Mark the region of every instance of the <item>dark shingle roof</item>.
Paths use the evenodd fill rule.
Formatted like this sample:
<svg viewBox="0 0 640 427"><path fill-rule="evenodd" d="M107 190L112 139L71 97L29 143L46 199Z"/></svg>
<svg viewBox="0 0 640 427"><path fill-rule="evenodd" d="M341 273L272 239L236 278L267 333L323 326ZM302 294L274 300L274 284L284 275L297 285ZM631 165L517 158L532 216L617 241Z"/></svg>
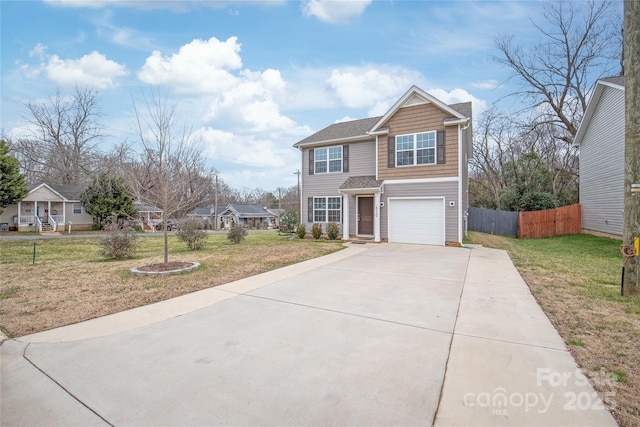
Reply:
<svg viewBox="0 0 640 427"><path fill-rule="evenodd" d="M207 206L205 207L198 207L190 211L189 211L187 215L198 215L202 216L203 215L207 216L209 215L213 215L214 207L215 206ZM221 214L225 209L226 211L227 205L220 205L218 206L217 207L217 214Z"/></svg>
<svg viewBox="0 0 640 427"><path fill-rule="evenodd" d="M614 76L616 77L612 77L600 79L603 81L611 83L624 87L625 85L625 81L624 76Z"/></svg>
<svg viewBox="0 0 640 427"><path fill-rule="evenodd" d="M378 116L369 118L345 122L335 123L294 144L294 147L303 146L310 143L334 141L361 137L364 138L368 136L367 132L372 130L372 127L384 116ZM472 113L472 107L471 102L467 102L448 105L463 115L470 118Z"/></svg>
<svg viewBox="0 0 640 427"><path fill-rule="evenodd" d="M357 189L361 189L378 188L382 185L383 181L375 179L375 176L356 176L354 177L349 177L339 188L339 190Z"/></svg>
<svg viewBox="0 0 640 427"><path fill-rule="evenodd" d="M276 216L270 213L261 205L235 204L230 204L226 209L231 209L236 211L239 217L247 218L256 217L260 217L264 218L268 217L272 217Z"/></svg>
<svg viewBox="0 0 640 427"><path fill-rule="evenodd" d="M81 194L84 188L84 186L43 183L30 184L26 184L26 188L30 191L44 184L48 186L66 199L72 201L78 201Z"/></svg>
<svg viewBox="0 0 640 427"><path fill-rule="evenodd" d="M345 122L335 123L329 126L294 144L294 146L304 145L309 143L361 137L366 137L368 132L372 127L382 116Z"/></svg>
<svg viewBox="0 0 640 427"><path fill-rule="evenodd" d="M449 107L450 107L457 111L466 117L470 118L472 114L472 103L470 102L466 102L464 103L450 104Z"/></svg>

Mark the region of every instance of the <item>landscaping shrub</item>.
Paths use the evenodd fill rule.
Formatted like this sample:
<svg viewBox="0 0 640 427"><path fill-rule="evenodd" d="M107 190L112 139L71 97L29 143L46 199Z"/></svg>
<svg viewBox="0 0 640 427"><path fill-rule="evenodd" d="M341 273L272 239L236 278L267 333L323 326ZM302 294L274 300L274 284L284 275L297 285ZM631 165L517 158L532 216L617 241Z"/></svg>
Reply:
<svg viewBox="0 0 640 427"><path fill-rule="evenodd" d="M230 229L228 233L227 238L234 243L237 244L244 240L247 235L247 231L242 227L235 227L235 226Z"/></svg>
<svg viewBox="0 0 640 427"><path fill-rule="evenodd" d="M339 232L339 227L337 223L333 222L327 224L326 233L329 240L335 240L338 238Z"/></svg>
<svg viewBox="0 0 640 427"><path fill-rule="evenodd" d="M203 248L207 240L208 236L204 228L204 224L202 220L195 218L186 218L178 222L178 230L176 234L180 240L186 243L189 250L199 250Z"/></svg>
<svg viewBox="0 0 640 427"><path fill-rule="evenodd" d="M298 237L299 238L303 240L306 234L306 229L304 225L303 224L299 224L296 230L296 233Z"/></svg>
<svg viewBox="0 0 640 427"><path fill-rule="evenodd" d="M322 228L321 224L314 223L311 231L313 238L316 240L320 239L322 235Z"/></svg>
<svg viewBox="0 0 640 427"><path fill-rule="evenodd" d="M132 258L135 254L138 244L137 237L134 231L127 223L121 222L114 218L111 220L107 220L102 228L107 232L104 236L100 238L99 243L102 247L100 254L105 257L111 259L119 259Z"/></svg>

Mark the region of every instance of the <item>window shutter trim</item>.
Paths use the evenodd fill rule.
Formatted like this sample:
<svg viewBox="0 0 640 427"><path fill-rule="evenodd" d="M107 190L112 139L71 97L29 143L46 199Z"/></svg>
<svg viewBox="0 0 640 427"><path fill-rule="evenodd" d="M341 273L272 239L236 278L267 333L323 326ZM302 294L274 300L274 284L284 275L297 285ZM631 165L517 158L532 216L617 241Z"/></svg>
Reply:
<svg viewBox="0 0 640 427"><path fill-rule="evenodd" d="M388 168L394 168L395 166L395 136L389 136L388 139Z"/></svg>
<svg viewBox="0 0 640 427"><path fill-rule="evenodd" d="M343 173L348 173L349 171L349 145L343 145L342 149L342 153L343 159L342 158L343 169Z"/></svg>
<svg viewBox="0 0 640 427"><path fill-rule="evenodd" d="M313 175L314 173L314 149L310 149L309 152L309 175Z"/></svg>
<svg viewBox="0 0 640 427"><path fill-rule="evenodd" d="M308 221L309 223L313 223L313 207L314 199L313 197L309 197L308 200Z"/></svg>
<svg viewBox="0 0 640 427"><path fill-rule="evenodd" d="M439 130L441 131L437 131L437 141L436 145L437 149L437 164L445 164L446 162L445 149L446 149L445 142L445 130Z"/></svg>

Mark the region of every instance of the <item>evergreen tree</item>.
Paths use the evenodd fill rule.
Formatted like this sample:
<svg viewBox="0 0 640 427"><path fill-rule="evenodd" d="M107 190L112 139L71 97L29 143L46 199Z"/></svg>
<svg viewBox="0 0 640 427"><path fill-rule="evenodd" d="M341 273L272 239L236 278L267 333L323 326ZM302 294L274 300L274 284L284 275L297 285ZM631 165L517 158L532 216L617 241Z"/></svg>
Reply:
<svg viewBox="0 0 640 427"><path fill-rule="evenodd" d="M99 174L93 178L88 187L81 193L80 198L81 203L87 212L94 217L94 226L99 229L109 217L114 216L121 219L129 217L135 213L131 192L122 179L111 177L105 174Z"/></svg>
<svg viewBox="0 0 640 427"><path fill-rule="evenodd" d="M5 207L18 202L29 193L25 185L24 175L20 173L20 166L18 160L8 154L10 150L8 144L4 141L0 139L0 214L3 212Z"/></svg>
<svg viewBox="0 0 640 427"><path fill-rule="evenodd" d="M503 165L502 172L502 179L506 186L500 193L500 204L502 209L512 211L532 211L556 208L556 204L554 200L553 195L551 175L538 154L534 152L530 152L520 156L517 160L508 162Z"/></svg>

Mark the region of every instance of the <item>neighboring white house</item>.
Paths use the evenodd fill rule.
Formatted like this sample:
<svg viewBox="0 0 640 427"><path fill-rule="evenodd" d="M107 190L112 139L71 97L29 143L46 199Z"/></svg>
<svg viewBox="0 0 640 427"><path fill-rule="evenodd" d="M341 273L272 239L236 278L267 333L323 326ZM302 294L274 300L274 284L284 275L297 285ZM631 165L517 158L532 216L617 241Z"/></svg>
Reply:
<svg viewBox="0 0 640 427"><path fill-rule="evenodd" d="M593 231L621 237L623 235L624 181L625 110L625 94L624 77L604 78L598 81L574 140L574 146L579 147L580 183L580 201L582 208L582 228L587 231Z"/></svg>
<svg viewBox="0 0 640 427"><path fill-rule="evenodd" d="M77 186L65 185L55 185L44 183L30 184L26 186L29 192L21 201L16 204L7 206L0 217L0 229L14 229L18 231L59 231L68 230L70 223L75 230L91 229L93 217L86 213L79 200L79 196L82 188Z"/></svg>

